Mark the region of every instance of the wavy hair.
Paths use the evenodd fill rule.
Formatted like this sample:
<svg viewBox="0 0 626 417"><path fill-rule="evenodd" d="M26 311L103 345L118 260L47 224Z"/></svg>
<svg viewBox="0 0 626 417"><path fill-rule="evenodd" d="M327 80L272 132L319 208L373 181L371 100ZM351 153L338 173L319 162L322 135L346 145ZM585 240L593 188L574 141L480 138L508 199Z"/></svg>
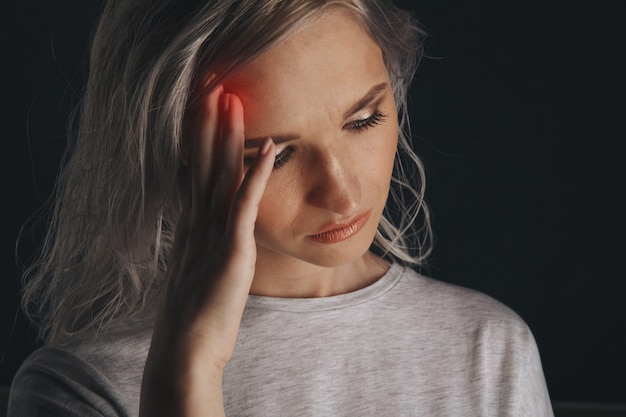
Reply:
<svg viewBox="0 0 626 417"><path fill-rule="evenodd" d="M415 266L422 264L429 253L431 233L428 211L424 203L424 168L411 148L406 97L422 50L423 33L409 12L399 9L386 0L108 0L94 35L89 63L89 78L80 108L77 126L70 137L66 161L57 181L48 230L37 258L24 273L23 307L27 315L39 325L40 337L51 343L87 331L100 332L112 323L140 314L153 304L164 277L175 228L182 209L181 164L180 152L185 115L199 105L200 98L230 75L288 36L291 30L329 7L341 7L351 12L381 47L399 114L399 142L389 198L372 247L376 252L390 260ZM219 74L210 85L201 88L200 80L208 73Z"/></svg>

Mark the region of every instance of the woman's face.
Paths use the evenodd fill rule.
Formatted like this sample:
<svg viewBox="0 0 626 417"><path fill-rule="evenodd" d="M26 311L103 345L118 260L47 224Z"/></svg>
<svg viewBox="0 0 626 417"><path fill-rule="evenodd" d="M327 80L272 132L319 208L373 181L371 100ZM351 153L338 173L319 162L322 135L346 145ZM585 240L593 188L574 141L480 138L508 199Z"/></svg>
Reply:
<svg viewBox="0 0 626 417"><path fill-rule="evenodd" d="M259 208L256 230L259 261L269 265L281 265L302 262L325 267L334 267L357 261L367 253L375 234L387 197L398 137L398 123L395 103L380 48L346 11L332 10L299 29L285 41L274 47L240 71L225 84L225 91L236 94L242 101L245 113L246 160L251 160L256 153L260 138L272 137L277 145L275 168L271 176Z"/></svg>

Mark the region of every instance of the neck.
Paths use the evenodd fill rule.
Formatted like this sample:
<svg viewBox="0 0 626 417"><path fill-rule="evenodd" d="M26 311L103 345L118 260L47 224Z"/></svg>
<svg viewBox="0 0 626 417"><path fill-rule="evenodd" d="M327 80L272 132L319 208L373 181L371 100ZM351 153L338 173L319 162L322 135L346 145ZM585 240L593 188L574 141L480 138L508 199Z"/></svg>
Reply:
<svg viewBox="0 0 626 417"><path fill-rule="evenodd" d="M256 270L250 293L256 295L286 298L312 298L336 295L352 292L370 285L382 277L389 268L389 264L369 251L355 261L341 265L328 267L315 265L293 258L286 259L282 257L279 261L260 250L256 265Z"/></svg>

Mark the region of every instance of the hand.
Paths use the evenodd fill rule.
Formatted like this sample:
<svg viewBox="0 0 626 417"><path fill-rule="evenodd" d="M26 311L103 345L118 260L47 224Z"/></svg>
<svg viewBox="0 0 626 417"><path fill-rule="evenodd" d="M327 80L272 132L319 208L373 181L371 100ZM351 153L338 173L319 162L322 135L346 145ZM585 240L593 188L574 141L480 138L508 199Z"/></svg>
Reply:
<svg viewBox="0 0 626 417"><path fill-rule="evenodd" d="M273 166L274 145L269 137L261 146L257 157L244 176L243 155L244 129L242 103L234 94L226 94L221 86L209 95L200 111L189 120L186 142L188 158L190 201L181 216L168 266L163 300L158 314L142 387L141 415L169 414L186 415L223 410L221 403L221 372L233 353L241 319L255 271L256 249L254 230L259 204ZM214 403L206 401L207 386L214 387ZM201 386L203 402L193 401ZM206 406L207 402L218 408L212 410L195 408ZM168 404L168 407L157 407L155 403Z"/></svg>

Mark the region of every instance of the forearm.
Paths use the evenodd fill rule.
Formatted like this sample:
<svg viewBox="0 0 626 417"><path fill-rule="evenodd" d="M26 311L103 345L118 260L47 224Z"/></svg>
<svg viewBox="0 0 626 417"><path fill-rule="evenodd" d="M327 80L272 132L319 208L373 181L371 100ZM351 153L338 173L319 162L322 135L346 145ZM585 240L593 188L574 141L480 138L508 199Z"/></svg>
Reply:
<svg viewBox="0 0 626 417"><path fill-rule="evenodd" d="M223 401L222 381L223 367L215 365L212 361L199 355L184 350L169 354L163 355L161 349L153 344L156 349L150 351L146 365L142 385L140 408L140 417L178 416L183 417L220 417L225 415Z"/></svg>

